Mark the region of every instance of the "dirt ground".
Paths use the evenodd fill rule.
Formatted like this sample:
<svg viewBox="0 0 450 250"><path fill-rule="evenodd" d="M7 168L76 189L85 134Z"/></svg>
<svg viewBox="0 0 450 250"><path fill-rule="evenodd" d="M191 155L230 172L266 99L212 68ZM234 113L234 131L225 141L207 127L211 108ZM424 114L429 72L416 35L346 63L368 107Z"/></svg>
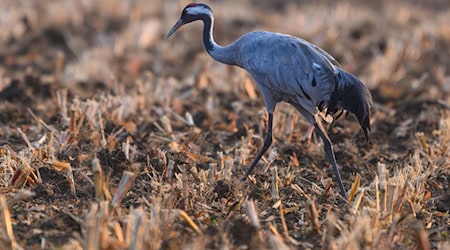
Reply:
<svg viewBox="0 0 450 250"><path fill-rule="evenodd" d="M367 143L355 118L351 116L341 118L328 128L344 184L350 196L348 203L342 199L320 139L315 133L308 137L309 124L288 104L277 105L274 122L274 143L248 180L241 181L244 172L261 146L265 135L267 116L261 94L245 71L215 62L204 50L201 40L201 22L185 26L168 40L163 40L164 35L176 21L187 1L138 0L134 1L102 0L91 1L1 0L0 5L0 249L360 249L450 249L450 2L442 0L428 1L249 1L226 0L204 1L213 8L216 19L214 35L219 44L228 44L243 34L255 30L269 30L298 36L317 44L336 58L346 70L358 76L371 90L373 98L370 139Z"/></svg>

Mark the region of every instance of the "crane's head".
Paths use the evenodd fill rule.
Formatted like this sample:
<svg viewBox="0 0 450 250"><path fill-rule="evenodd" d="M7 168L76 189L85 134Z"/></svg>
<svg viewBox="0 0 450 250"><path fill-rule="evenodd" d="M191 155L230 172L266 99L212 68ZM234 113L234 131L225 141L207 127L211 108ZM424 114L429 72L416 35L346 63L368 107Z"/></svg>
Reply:
<svg viewBox="0 0 450 250"><path fill-rule="evenodd" d="M212 11L210 7L204 4L198 3L189 3L183 10L180 18L167 34L165 37L165 39L169 38L172 34L182 26L185 24L198 20L202 20L206 17L211 17L212 15Z"/></svg>

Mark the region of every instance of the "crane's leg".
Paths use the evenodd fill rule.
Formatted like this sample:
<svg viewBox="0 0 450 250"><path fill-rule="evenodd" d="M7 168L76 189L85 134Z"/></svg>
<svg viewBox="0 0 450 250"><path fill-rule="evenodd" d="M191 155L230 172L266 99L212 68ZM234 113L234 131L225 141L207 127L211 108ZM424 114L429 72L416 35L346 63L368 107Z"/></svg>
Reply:
<svg viewBox="0 0 450 250"><path fill-rule="evenodd" d="M342 182L339 170L338 170L334 153L332 146L331 140L330 139L326 133L321 123L316 118L316 123L315 121L314 126L317 132L322 139L324 144L324 149L330 162L332 165L338 185L340 189L341 193L342 196L347 200L346 190L345 189Z"/></svg>
<svg viewBox="0 0 450 250"><path fill-rule="evenodd" d="M273 113L268 112L268 125L266 137L265 137L263 146L247 170L243 179L241 180L245 180L252 171L256 165L270 146L272 142L272 131L273 117Z"/></svg>

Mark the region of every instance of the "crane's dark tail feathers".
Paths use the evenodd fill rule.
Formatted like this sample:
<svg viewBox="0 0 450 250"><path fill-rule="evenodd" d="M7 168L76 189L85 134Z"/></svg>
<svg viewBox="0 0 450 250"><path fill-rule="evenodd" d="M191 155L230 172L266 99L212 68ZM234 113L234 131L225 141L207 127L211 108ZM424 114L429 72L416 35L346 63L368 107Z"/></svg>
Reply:
<svg viewBox="0 0 450 250"><path fill-rule="evenodd" d="M342 108L354 114L357 118L360 124L367 141L368 139L368 133L370 130L370 108L372 104L372 97L370 92L368 88L357 78L351 74L347 72L342 69L338 68L336 75L337 83L337 87L332 95L328 110L332 113L336 112L337 108Z"/></svg>

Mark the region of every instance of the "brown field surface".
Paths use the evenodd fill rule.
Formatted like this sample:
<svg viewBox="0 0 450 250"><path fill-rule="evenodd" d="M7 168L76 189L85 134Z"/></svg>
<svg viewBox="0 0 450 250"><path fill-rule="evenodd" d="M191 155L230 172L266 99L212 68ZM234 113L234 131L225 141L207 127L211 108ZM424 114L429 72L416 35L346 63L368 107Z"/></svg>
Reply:
<svg viewBox="0 0 450 250"><path fill-rule="evenodd" d="M185 26L168 40L163 40L164 35L176 21L187 1L139 0L132 1L102 0L91 1L1 0L0 8L0 249L379 249L450 249L450 1L309 1L227 0L205 1L215 12L215 39L221 45L229 44L244 33L259 29L291 34L313 42L333 55L345 69L359 77L372 90L373 98L370 139L367 143L354 116L343 117L327 127L350 201L346 203L341 197L320 139L315 133L308 137L309 125L296 110L286 104L277 105L274 121L274 142L247 181L241 181L244 172L261 146L265 135L267 115L261 94L244 70L215 62L204 50L201 40L201 22Z"/></svg>

